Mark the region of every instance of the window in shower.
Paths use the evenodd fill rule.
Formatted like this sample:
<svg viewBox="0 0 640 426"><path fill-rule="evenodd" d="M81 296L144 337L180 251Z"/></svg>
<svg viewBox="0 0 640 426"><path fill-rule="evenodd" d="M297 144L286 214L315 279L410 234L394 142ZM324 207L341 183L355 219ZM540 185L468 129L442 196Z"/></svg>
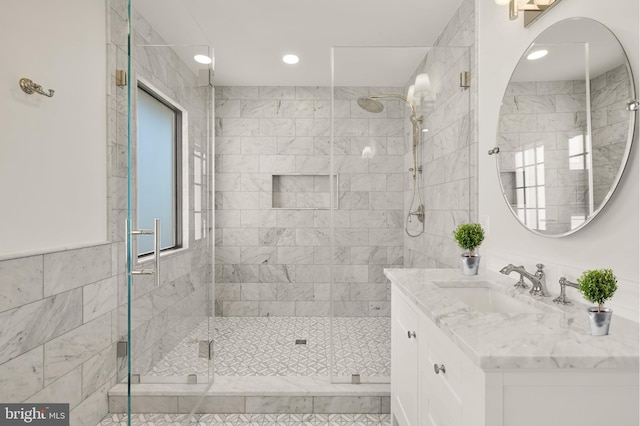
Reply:
<svg viewBox="0 0 640 426"><path fill-rule="evenodd" d="M180 211L181 205L181 141L182 111L161 95L141 83L138 87L137 100L137 171L138 229L153 229L154 219L159 217L161 226L161 250L167 250L182 247ZM153 252L153 238L149 236L141 236L138 240L138 256L144 256Z"/></svg>

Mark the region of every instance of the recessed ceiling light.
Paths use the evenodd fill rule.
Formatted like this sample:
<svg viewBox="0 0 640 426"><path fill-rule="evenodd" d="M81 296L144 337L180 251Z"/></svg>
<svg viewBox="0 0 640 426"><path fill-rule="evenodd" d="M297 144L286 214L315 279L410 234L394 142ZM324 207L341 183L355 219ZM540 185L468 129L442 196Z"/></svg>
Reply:
<svg viewBox="0 0 640 426"><path fill-rule="evenodd" d="M297 55L293 54L285 54L282 59L284 63L291 65L296 64L299 62L299 58Z"/></svg>
<svg viewBox="0 0 640 426"><path fill-rule="evenodd" d="M542 49L541 50L537 50L530 53L527 57L528 60L536 60L541 58L547 55L549 51Z"/></svg>
<svg viewBox="0 0 640 426"><path fill-rule="evenodd" d="M194 60L199 63L207 65L212 63L212 59L208 56L199 54L194 56Z"/></svg>

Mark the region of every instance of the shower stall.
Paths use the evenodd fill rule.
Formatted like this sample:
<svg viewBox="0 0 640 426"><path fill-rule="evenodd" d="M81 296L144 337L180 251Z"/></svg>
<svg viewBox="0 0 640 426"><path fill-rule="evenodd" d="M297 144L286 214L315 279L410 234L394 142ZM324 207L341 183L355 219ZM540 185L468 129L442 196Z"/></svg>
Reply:
<svg viewBox="0 0 640 426"><path fill-rule="evenodd" d="M138 385L170 384L193 397L176 409L183 413L200 412L201 396L217 384L232 382L251 390L255 383L276 387L292 380L301 387L345 383L388 383L390 374L390 289L383 268L442 266L446 263L448 224L469 219L472 193L464 190L469 175L469 116L469 90L459 84L458 74L469 67L468 47L333 47L332 75L322 86L216 86L211 66L193 63L194 54L212 57L212 48L204 44L172 45L132 8L111 13L118 27L112 48L114 70L126 70L127 81L113 87L116 136L113 148L117 154L119 199L113 200L128 262L123 272L117 333L128 353L119 362L119 379L128 385L127 406ZM145 123L150 113L153 121L168 116L170 140L160 149L161 137L152 136L154 149L145 148ZM443 156L460 158L452 181L444 177ZM377 74L375 63L391 60L398 65L394 75ZM144 195L164 192L175 202L167 204ZM410 88L417 76L429 76L429 85ZM155 217L161 217L159 235L150 235Z"/></svg>

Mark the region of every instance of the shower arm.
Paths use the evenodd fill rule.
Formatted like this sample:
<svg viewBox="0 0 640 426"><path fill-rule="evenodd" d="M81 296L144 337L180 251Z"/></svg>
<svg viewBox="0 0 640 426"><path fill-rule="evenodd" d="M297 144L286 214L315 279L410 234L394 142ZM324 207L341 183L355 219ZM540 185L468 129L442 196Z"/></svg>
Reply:
<svg viewBox="0 0 640 426"><path fill-rule="evenodd" d="M397 94L379 94L375 95L371 95L367 97L374 99L389 98L393 98L400 99L406 102L409 107L410 107L411 111L412 122L421 122L423 117L418 117L414 106L405 96Z"/></svg>

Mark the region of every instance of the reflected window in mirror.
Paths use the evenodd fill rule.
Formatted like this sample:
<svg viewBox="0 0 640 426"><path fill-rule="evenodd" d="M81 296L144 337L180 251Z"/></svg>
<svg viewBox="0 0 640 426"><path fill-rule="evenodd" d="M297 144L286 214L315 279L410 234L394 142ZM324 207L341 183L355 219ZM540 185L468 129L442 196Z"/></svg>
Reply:
<svg viewBox="0 0 640 426"><path fill-rule="evenodd" d="M627 57L615 36L601 24L588 18L572 18L555 24L548 28L525 50L506 87L500 111L497 135L498 158L497 166L504 197L518 221L532 232L547 236L563 236L581 228L597 214L611 196L623 172L631 147L636 114L627 109L628 99L635 99L635 89ZM547 51L546 55L529 55L542 50Z"/></svg>

